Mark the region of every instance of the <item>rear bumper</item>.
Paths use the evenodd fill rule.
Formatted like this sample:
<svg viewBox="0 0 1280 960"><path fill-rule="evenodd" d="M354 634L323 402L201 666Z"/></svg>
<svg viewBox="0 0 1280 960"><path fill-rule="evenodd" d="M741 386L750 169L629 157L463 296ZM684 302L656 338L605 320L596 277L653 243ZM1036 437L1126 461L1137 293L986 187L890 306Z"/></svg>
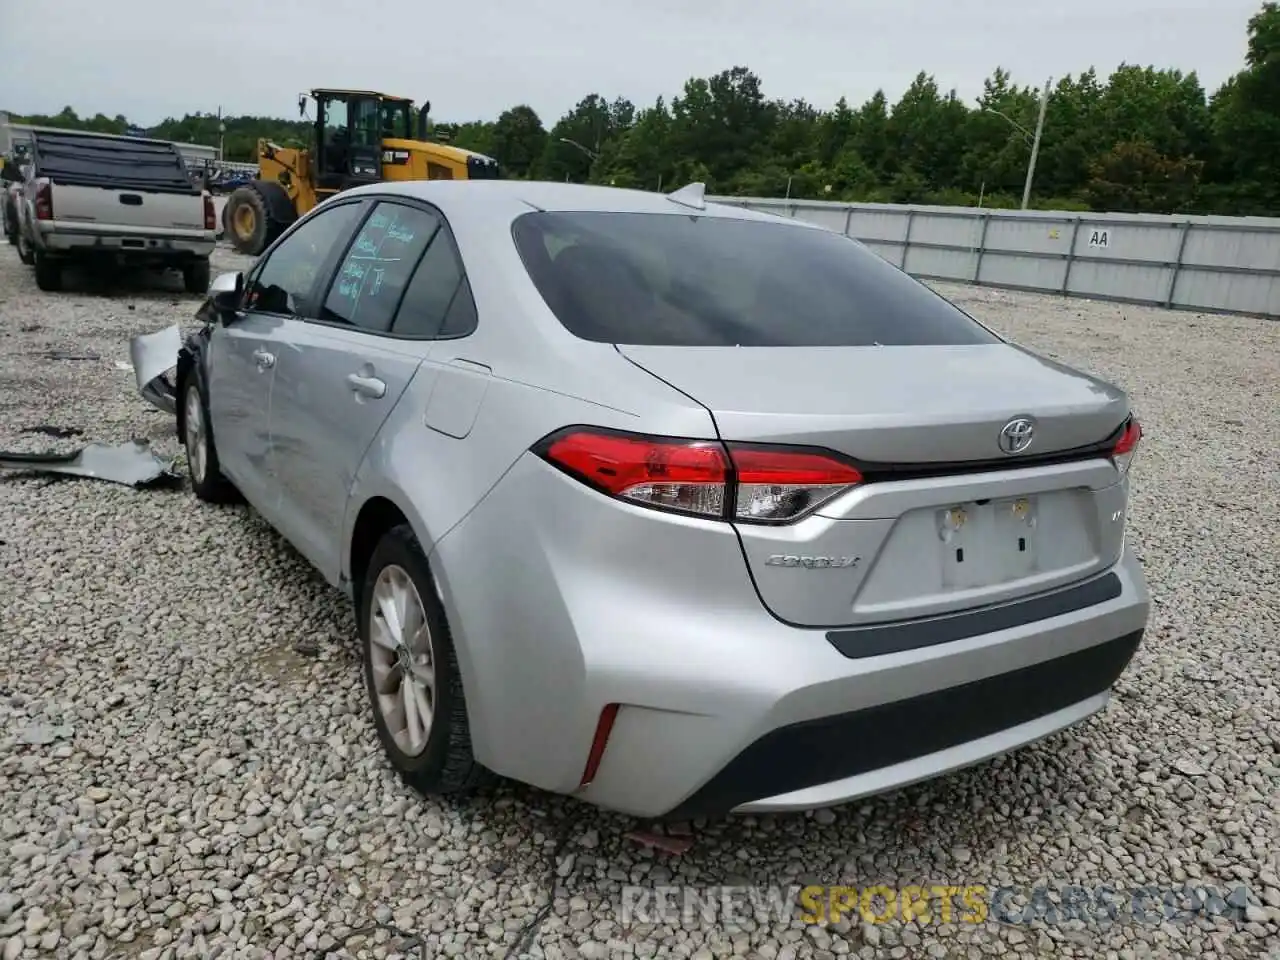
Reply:
<svg viewBox="0 0 1280 960"><path fill-rule="evenodd" d="M736 538L726 525L661 514L606 499L531 457L525 459L440 543L432 559L459 650L477 759L501 774L633 815L680 817L826 806L894 788L995 756L1079 722L1106 705L1111 686L1134 654L1148 620L1149 598L1140 566L1126 550L1093 602L1030 605L1021 623L996 618L978 634L967 628L944 642L901 644L873 655L840 653L827 631L788 626L768 615L751 585ZM580 783L599 718L607 704L620 704L597 774L584 788Z"/></svg>
<svg viewBox="0 0 1280 960"><path fill-rule="evenodd" d="M742 751L670 815L686 819L736 809L744 811L796 810L824 806L895 788L975 763L1031 742L1085 719L1106 705L1110 689L1137 650L1143 632L1137 631L1060 658L890 703L774 728Z"/></svg>
<svg viewBox="0 0 1280 960"><path fill-rule="evenodd" d="M46 254L62 257L89 257L122 258L141 262L188 261L210 257L216 245L215 231L192 235L157 234L143 228L131 232L128 228L106 229L81 229L56 223L51 227L40 225L36 245Z"/></svg>

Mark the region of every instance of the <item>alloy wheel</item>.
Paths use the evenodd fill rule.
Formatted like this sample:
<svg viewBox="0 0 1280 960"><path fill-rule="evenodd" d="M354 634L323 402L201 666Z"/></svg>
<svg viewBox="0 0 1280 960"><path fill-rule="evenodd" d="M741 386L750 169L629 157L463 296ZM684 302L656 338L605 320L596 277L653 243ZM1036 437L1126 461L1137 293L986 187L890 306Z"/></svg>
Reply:
<svg viewBox="0 0 1280 960"><path fill-rule="evenodd" d="M434 652L424 606L414 581L402 567L392 564L382 569L374 585L369 610L369 646L373 679L375 705L398 749L406 756L415 757L425 750L431 732L436 700L436 688Z"/></svg>

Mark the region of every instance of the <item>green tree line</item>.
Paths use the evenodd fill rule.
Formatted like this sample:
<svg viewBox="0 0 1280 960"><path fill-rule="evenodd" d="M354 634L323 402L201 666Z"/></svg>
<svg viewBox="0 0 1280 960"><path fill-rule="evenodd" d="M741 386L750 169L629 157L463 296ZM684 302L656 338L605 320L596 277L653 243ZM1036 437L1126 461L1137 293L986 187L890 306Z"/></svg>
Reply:
<svg viewBox="0 0 1280 960"><path fill-rule="evenodd" d="M591 182L668 190L699 179L713 193L880 202L1010 207L1019 205L1042 91L1016 84L1005 70L996 69L972 106L922 71L895 104L881 90L857 108L842 98L831 110L765 97L760 78L743 65L707 77L689 79L680 94L645 107L592 92L548 128L528 104L513 105L492 121L434 124L432 137L496 157L508 177ZM1248 24L1248 54L1242 69L1210 95L1193 72L1123 64L1104 80L1092 69L1056 80L1048 98L1032 198L1034 207L1133 212L1280 215L1280 4L1267 1ZM260 136L287 145L304 145L312 132L308 122L256 116L223 117L226 159L252 161ZM215 145L219 142L219 117L201 112L166 121L147 131L153 137ZM68 106L59 115L18 118L29 122L123 133L132 129L124 116L81 118Z"/></svg>

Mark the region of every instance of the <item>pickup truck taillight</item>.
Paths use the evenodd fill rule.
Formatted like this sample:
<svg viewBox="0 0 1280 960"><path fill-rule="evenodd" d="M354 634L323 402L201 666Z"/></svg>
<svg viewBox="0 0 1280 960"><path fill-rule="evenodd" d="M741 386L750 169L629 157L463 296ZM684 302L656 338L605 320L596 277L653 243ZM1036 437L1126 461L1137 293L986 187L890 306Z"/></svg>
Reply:
<svg viewBox="0 0 1280 960"><path fill-rule="evenodd" d="M204 229L209 230L216 230L217 222L215 209L212 196L206 193L203 198L204 204Z"/></svg>
<svg viewBox="0 0 1280 960"><path fill-rule="evenodd" d="M37 185L34 207L35 215L38 220L53 220L52 184L46 181Z"/></svg>

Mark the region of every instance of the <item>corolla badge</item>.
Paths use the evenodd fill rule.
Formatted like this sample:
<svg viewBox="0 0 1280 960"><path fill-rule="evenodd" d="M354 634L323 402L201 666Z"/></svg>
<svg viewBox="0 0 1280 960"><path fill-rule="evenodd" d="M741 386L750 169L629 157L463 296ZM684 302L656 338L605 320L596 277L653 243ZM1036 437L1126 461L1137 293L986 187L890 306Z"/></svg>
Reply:
<svg viewBox="0 0 1280 960"><path fill-rule="evenodd" d="M770 556L765 560L766 565L808 569L832 569L853 568L861 561L859 556L812 556L775 554Z"/></svg>
<svg viewBox="0 0 1280 960"><path fill-rule="evenodd" d="M1035 431L1034 421L1027 417L1016 417L1005 424L999 435L999 447L1005 454L1018 454L1027 450L1033 442Z"/></svg>

